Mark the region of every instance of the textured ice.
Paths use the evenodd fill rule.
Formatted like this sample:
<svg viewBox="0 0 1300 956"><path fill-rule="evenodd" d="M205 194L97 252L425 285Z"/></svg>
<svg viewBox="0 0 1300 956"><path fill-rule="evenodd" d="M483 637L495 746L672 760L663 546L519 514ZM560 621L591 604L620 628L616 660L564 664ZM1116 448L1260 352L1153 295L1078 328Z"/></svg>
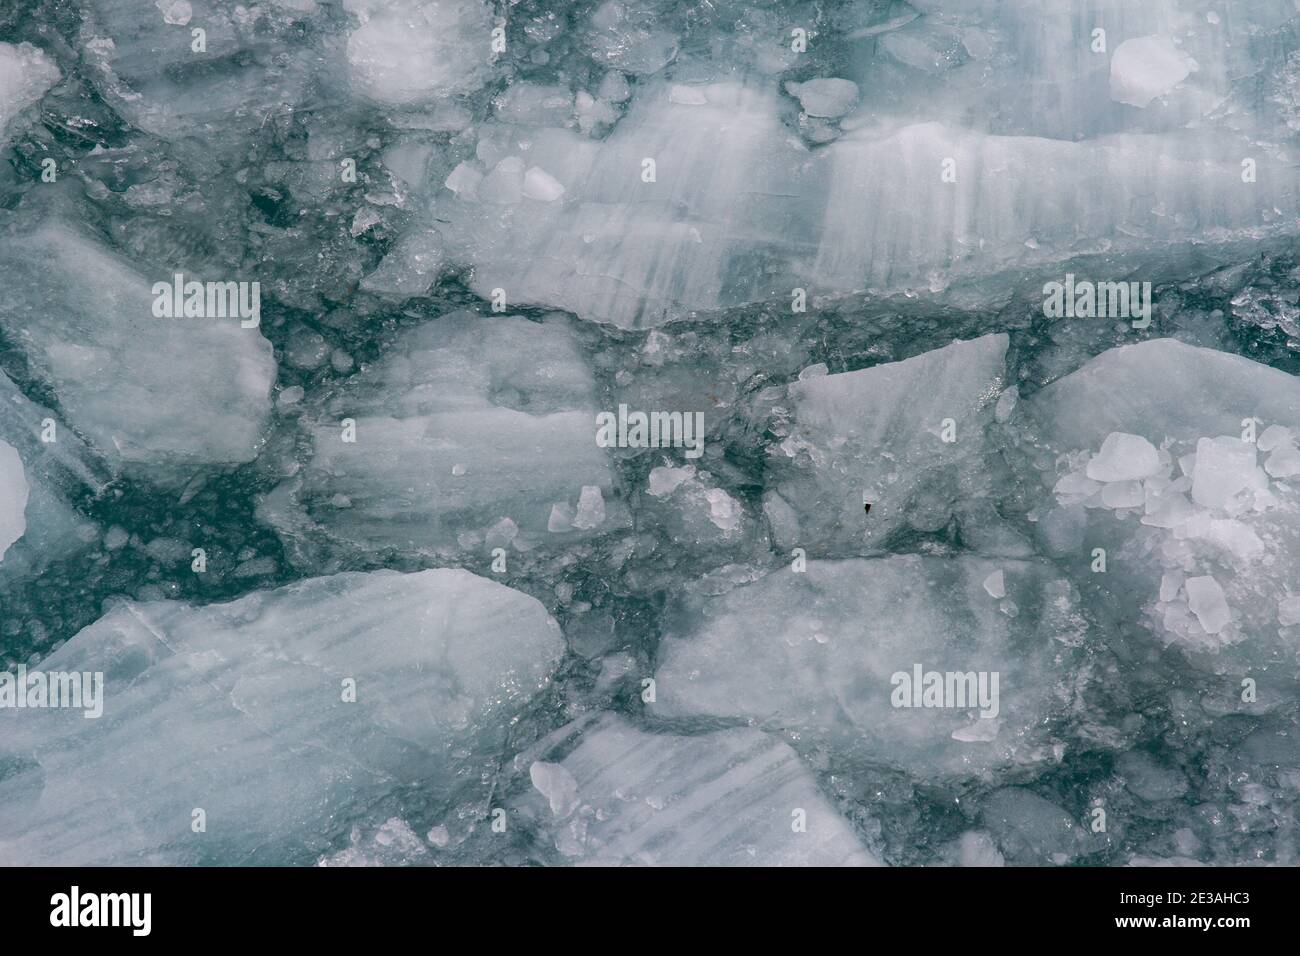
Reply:
<svg viewBox="0 0 1300 956"><path fill-rule="evenodd" d="M611 714L572 729L578 745L558 763L533 762L529 776L547 806L545 826L562 858L582 865L697 866L880 866L819 789L790 746L752 729L733 729L689 736L646 732Z"/></svg>
<svg viewBox="0 0 1300 956"><path fill-rule="evenodd" d="M231 603L196 607L180 602L125 603L44 660L46 670L104 672L103 717L87 720L80 710L2 711L7 772L0 785L0 859L7 863L109 864L302 861L349 809L403 785L418 784L421 800L435 803L476 796L474 780L504 747L510 722L547 681L564 648L559 628L536 599L462 570L445 569L403 574L387 571L308 579L275 591L254 593ZM191 829L195 808L205 810L206 832Z"/></svg>
<svg viewBox="0 0 1300 956"><path fill-rule="evenodd" d="M984 429L993 419L993 405L1002 389L1007 336L998 334L947 346L904 361L841 374L810 378L792 384L777 414L790 417L783 439L769 450L769 489L763 504L781 548L804 547L811 555L857 554L885 543L890 533L901 527L939 528L972 495L981 476L973 465L985 454Z"/></svg>
<svg viewBox="0 0 1300 956"><path fill-rule="evenodd" d="M1242 195L1240 163L1248 145L1191 131L1158 136L1130 132L1079 143L1037 137L988 135L938 121L866 125L813 153L780 123L778 93L763 79L699 84L689 97L679 87L650 83L607 139L596 143L573 130L541 121L526 125L508 116L481 128L470 169L494 182L488 199L461 191L435 199L436 215L452 257L472 268L471 285L484 296L503 288L510 301L563 308L583 317L624 327L651 327L685 314L768 300L790 302L794 288L825 296L863 291L937 293L982 273L1059 276L1062 266L1083 255L1128 253L1154 271L1184 262L1192 244L1219 244L1296 233L1300 177L1285 163L1258 156L1271 170ZM521 191L525 159L564 187L563 196L541 207ZM881 221L906 222L904 230L878 229Z"/></svg>
<svg viewBox="0 0 1300 956"><path fill-rule="evenodd" d="M1000 766L1053 760L1050 723L1068 712L1083 665L1070 646L1080 640L1084 626L1075 590L1044 563L969 557L949 559L907 555L879 559L808 562L806 572L785 569L715 598L689 598L679 607L660 649L654 714L665 717L702 716L742 718L796 733L805 746L825 745L837 760L851 766L863 761L893 765L923 778L983 773ZM925 672L998 672L999 710L982 717L980 704L942 708L896 707L892 701L894 674L911 674L918 663ZM1005 598L992 597L983 584L997 572L1003 575Z"/></svg>
<svg viewBox="0 0 1300 956"><path fill-rule="evenodd" d="M423 555L470 551L487 563L495 546L524 552L543 544L566 542L613 527L612 476L604 451L596 445L594 385L563 318L538 323L519 318L455 312L401 333L382 359L318 400L301 420L310 450L299 472L268 497L262 512L296 548L320 541L341 549ZM355 441L345 441L345 420L355 425ZM560 528L551 519L555 511L565 517Z"/></svg>
<svg viewBox="0 0 1300 956"><path fill-rule="evenodd" d="M56 395L69 423L110 465L163 483L188 479L195 467L233 465L253 460L263 443L275 365L271 347L258 328L243 328L239 318L154 318L152 286L157 281L171 282L171 270L148 276L89 236L58 220L45 222L30 231L11 229L0 237L0 263L11 279L11 292L0 305L0 328L25 346L29 361Z"/></svg>
<svg viewBox="0 0 1300 956"><path fill-rule="evenodd" d="M4 668L101 667L108 676L105 716L0 707L0 862L240 863L403 866L620 864L1183 865L1299 862L1296 695L1300 685L1300 20L1296 0L728 0L724 2L407 0L10 0L0 12L0 653ZM260 322L154 316L155 282L258 282ZM695 442L606 441L597 416L619 410L703 420ZM1100 294L1056 310L1053 288L1142 289L1137 313Z"/></svg>
<svg viewBox="0 0 1300 956"><path fill-rule="evenodd" d="M1143 616L1162 641L1177 644L1210 670L1244 673L1251 668L1280 664L1279 677L1295 672L1300 636L1285 610L1290 596L1300 590L1293 553L1300 544L1300 502L1285 460L1300 422L1300 383L1293 377L1241 357L1164 338L1109 350L1037 394L1029 404L1049 447L1067 466L1075 452L1086 454L1087 478L1132 477L1100 487L1075 470L1053 480L1052 501L1039 512L1040 535L1049 548L1089 578L1096 547L1107 551L1106 585L1096 596L1126 617ZM1279 467L1265 467L1279 455Z"/></svg>

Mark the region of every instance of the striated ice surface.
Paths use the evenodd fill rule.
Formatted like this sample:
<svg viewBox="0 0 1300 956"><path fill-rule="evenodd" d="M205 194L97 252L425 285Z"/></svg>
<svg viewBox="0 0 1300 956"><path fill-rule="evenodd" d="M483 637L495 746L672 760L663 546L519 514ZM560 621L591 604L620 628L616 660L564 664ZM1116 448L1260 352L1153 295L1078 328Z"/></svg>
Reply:
<svg viewBox="0 0 1300 956"><path fill-rule="evenodd" d="M581 865L698 866L869 866L880 865L820 791L813 778L790 747L754 729L733 729L689 736L640 731L621 718L607 715L571 731L577 744L559 763L533 762L529 772L534 789L544 798L549 818L543 824L561 857Z"/></svg>
<svg viewBox="0 0 1300 956"><path fill-rule="evenodd" d="M45 660L46 669L104 673L103 717L86 719L80 710L2 711L7 772L0 784L0 859L7 863L115 864L243 862L301 858L357 802L418 782L421 801L440 802L476 796L474 778L504 747L510 722L546 683L564 648L558 626L534 598L462 570L443 569L407 574L384 571L309 579L274 591L254 593L235 602L197 607L177 602L126 603L116 608ZM192 829L195 810L205 811L206 831Z"/></svg>
<svg viewBox="0 0 1300 956"><path fill-rule="evenodd" d="M750 78L689 87L650 84L607 139L595 143L570 128L506 115L482 127L467 175L484 176L476 195L458 188L433 199L444 240L455 259L472 267L471 284L482 296L504 288L512 301L559 308L623 327L653 327L684 314L776 299L789 303L795 288L820 296L864 291L937 293L980 274L1040 275L1086 255L1130 253L1149 269L1163 271L1185 260L1192 244L1227 244L1295 232L1300 179L1286 162L1260 156L1271 172L1241 196L1241 158L1249 145L1193 131L1163 135L1126 132L1083 142L978 132L938 120L864 125L815 153L780 124L778 92L764 79ZM544 200L523 194L524 169L536 168L565 190ZM909 224L900 230L881 230L876 223L896 220Z"/></svg>

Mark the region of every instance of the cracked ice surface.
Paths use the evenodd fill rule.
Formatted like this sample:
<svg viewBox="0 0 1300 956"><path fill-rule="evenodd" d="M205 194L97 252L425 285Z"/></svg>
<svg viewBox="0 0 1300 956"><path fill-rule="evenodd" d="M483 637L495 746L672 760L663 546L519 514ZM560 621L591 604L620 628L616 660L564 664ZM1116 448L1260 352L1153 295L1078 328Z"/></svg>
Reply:
<svg viewBox="0 0 1300 956"><path fill-rule="evenodd" d="M0 862L388 865L1295 865L1300 804L1300 256L1300 14L1294 0L718 0L530 0L502 5L476 0L9 0L0 24ZM20 671L102 671L104 714L8 704ZM206 298L166 318L153 287L178 275L202 283L258 283L258 321L208 314Z"/></svg>

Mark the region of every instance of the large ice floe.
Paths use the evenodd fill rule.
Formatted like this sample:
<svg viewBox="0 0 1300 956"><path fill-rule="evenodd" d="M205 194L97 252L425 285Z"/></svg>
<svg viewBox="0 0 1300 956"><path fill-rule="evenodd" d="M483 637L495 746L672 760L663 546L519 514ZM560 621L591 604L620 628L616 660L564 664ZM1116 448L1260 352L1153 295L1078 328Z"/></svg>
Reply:
<svg viewBox="0 0 1300 956"><path fill-rule="evenodd" d="M387 571L316 578L226 604L195 607L177 602L127 603L113 610L42 662L45 670L102 675L97 717L84 710L3 711L5 775L0 781L0 860L6 863L115 864L310 861L340 820L364 801L415 786L420 807L481 798L479 777L501 758L511 723L545 685L564 648L558 627L535 599L462 570L434 570L405 575Z"/></svg>

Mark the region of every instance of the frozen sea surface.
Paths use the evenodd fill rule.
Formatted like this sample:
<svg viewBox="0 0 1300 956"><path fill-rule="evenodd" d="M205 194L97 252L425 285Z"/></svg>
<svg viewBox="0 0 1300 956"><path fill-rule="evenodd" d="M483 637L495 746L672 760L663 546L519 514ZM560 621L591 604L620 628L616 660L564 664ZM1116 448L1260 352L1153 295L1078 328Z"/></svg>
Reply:
<svg viewBox="0 0 1300 956"><path fill-rule="evenodd" d="M1074 865L1297 864L1300 808L1300 15L1293 0L881 0L680 2L417 0L12 0L0 16L0 863L392 865Z"/></svg>

